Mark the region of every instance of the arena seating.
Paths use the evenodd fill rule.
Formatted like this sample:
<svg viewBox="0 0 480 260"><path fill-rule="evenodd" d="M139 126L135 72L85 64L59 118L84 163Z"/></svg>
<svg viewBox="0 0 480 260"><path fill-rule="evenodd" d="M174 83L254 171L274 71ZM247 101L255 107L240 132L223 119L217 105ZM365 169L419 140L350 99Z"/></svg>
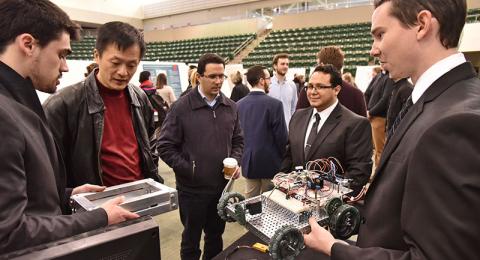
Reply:
<svg viewBox="0 0 480 260"><path fill-rule="evenodd" d="M273 56L277 53L284 52L290 54L290 67L310 67L316 65L316 54L322 46L335 45L340 46L345 53L345 62L344 71L355 72L356 66L361 65L367 65L372 59L369 54L371 46L372 40L370 33L370 23L357 23L331 26L281 30L273 31L248 57L243 60L243 64L247 68L255 64L259 64L270 67L271 65Z"/></svg>
<svg viewBox="0 0 480 260"><path fill-rule="evenodd" d="M243 34L239 35L194 39L165 42L153 42L147 43L147 51L143 60L150 61L158 60L163 61L181 62L190 63L196 63L201 55L208 52L213 52L218 54L226 59L233 59L234 55L240 51L242 47L245 47L249 42L255 38L255 34ZM78 42L72 42L73 54L68 58L72 59L89 60L93 59L93 52L95 41L95 37L86 37Z"/></svg>
<svg viewBox="0 0 480 260"><path fill-rule="evenodd" d="M316 62L316 54L322 46L339 45L345 53L345 59L344 72L356 73L356 66L372 65L373 59L369 54L372 42L370 31L370 23L348 24L329 26L279 30L272 31L242 62L245 68L258 64L271 67L272 58L277 53L284 52L290 54L290 67L301 67L308 68L314 66ZM164 42L153 42L147 43L147 51L143 60L151 61L155 60L177 62L196 63L201 55L208 52L214 52L225 58L227 62L231 59L256 38L254 33L228 36L203 38ZM87 36L78 42L72 42L73 54L68 58L80 60L92 60L95 41L95 37ZM468 10L467 22L480 22L480 8Z"/></svg>

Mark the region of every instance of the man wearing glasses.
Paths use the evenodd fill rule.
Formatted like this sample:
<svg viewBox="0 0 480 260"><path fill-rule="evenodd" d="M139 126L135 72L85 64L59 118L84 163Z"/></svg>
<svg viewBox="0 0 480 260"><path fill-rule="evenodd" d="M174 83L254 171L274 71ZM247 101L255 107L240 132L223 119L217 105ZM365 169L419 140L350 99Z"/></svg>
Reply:
<svg viewBox="0 0 480 260"><path fill-rule="evenodd" d="M227 183L222 172L224 158L233 157L240 163L243 147L243 137L241 132L236 104L219 91L225 79L224 71L225 61L216 54L205 54L198 61L197 78L200 85L174 103L164 122L158 142L158 149L160 157L172 168L175 173L178 194L180 218L184 227L181 245L181 259L199 259L201 252L199 246L202 230L205 234L203 259L210 259L223 250L222 236L226 223L218 216L216 206L223 190Z"/></svg>
<svg viewBox="0 0 480 260"><path fill-rule="evenodd" d="M307 97L312 107L297 110L291 119L287 152L281 167L283 172L290 172L297 166L305 166L306 162L321 158L336 157L344 170L345 177L352 179L351 187L354 191L352 195L356 196L368 180L371 173L372 159L371 128L368 119L352 112L339 103L337 96L341 88L342 81L340 73L331 65L319 65L313 72L307 88Z"/></svg>

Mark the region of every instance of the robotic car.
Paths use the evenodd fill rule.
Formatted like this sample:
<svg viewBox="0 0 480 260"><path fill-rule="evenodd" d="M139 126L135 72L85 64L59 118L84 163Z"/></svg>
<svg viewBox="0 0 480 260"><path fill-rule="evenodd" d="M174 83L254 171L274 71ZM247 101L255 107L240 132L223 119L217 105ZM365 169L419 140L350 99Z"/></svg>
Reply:
<svg viewBox="0 0 480 260"><path fill-rule="evenodd" d="M308 219L313 216L320 225L328 228L334 237L340 239L346 239L357 233L360 222L360 215L358 209L351 205L344 203L344 199L352 190L348 188L350 181L337 173L337 169L343 173L343 169L335 158L329 158L307 162L305 171L302 167L288 174L279 172L273 179L274 188L258 196L245 200L244 196L235 192L224 192L217 206L219 217L228 222L237 222L245 227L269 245L269 253L274 260L290 260L295 258L304 247L303 233L309 231Z"/></svg>

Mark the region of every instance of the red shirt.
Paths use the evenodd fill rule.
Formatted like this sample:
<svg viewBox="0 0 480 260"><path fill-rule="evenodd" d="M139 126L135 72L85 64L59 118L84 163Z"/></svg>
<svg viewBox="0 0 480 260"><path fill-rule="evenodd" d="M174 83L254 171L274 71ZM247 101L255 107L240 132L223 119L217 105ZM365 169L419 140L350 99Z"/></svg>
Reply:
<svg viewBox="0 0 480 260"><path fill-rule="evenodd" d="M108 89L101 85L97 79L97 84L99 87L99 91L104 103L105 108L104 115L104 126L100 154L103 184L107 186L111 186L142 179L144 178L141 172L139 150L132 119L132 115L130 109L130 101L126 93L127 89L119 91Z"/></svg>

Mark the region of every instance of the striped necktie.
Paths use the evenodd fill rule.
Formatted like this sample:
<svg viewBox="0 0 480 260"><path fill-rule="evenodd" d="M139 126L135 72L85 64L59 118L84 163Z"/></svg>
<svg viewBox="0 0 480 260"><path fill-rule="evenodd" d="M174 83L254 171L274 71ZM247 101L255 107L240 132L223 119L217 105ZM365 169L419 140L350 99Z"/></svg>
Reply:
<svg viewBox="0 0 480 260"><path fill-rule="evenodd" d="M315 120L314 124L313 124L307 140L307 142L304 148L304 153L305 157L307 156L314 141L317 135L318 131L318 126L321 119L319 114L317 112L315 115Z"/></svg>
<svg viewBox="0 0 480 260"><path fill-rule="evenodd" d="M407 100L403 106L401 110L395 119L395 120L389 132L388 131L387 143L394 134L397 128L398 127L410 108L413 104L411 95Z"/></svg>

